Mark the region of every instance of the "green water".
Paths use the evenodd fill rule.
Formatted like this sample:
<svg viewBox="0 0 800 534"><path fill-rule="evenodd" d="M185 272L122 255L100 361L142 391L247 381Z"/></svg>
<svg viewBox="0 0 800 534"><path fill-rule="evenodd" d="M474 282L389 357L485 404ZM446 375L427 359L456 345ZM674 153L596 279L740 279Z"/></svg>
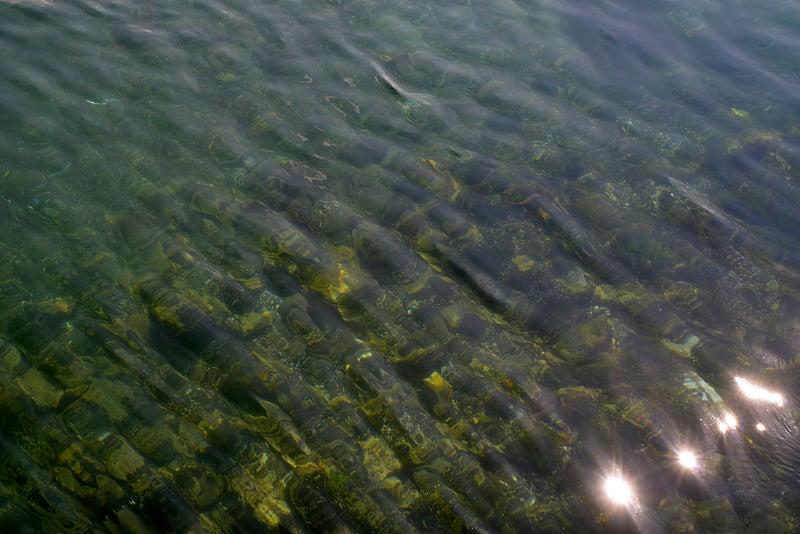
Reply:
<svg viewBox="0 0 800 534"><path fill-rule="evenodd" d="M800 529L799 387L800 163L798 40L800 9L794 4L709 1L278 2L0 0L0 483L0 530L10 532L793 532Z"/></svg>

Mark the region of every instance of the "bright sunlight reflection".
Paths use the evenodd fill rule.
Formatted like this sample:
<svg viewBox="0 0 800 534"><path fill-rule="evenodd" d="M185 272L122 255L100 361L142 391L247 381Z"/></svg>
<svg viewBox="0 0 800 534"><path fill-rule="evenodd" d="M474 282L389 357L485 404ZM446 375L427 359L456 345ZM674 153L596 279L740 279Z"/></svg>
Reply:
<svg viewBox="0 0 800 534"><path fill-rule="evenodd" d="M608 497L614 502L618 504L629 504L633 498L633 492L631 486L623 479L619 477L608 477L605 482L605 490Z"/></svg>
<svg viewBox="0 0 800 534"><path fill-rule="evenodd" d="M679 464L685 468L690 469L694 469L698 467L697 459L696 455L692 452L688 450L682 450L678 452L677 460Z"/></svg>
<svg viewBox="0 0 800 534"><path fill-rule="evenodd" d="M756 400L761 400L769 402L779 406L783 406L783 396L776 392L770 391L764 388L751 383L745 379L740 377L733 377L741 390L746 397Z"/></svg>
<svg viewBox="0 0 800 534"><path fill-rule="evenodd" d="M719 421L718 426L719 430L724 434L729 430L735 429L737 425L737 421L734 415L730 413L726 413L722 421Z"/></svg>

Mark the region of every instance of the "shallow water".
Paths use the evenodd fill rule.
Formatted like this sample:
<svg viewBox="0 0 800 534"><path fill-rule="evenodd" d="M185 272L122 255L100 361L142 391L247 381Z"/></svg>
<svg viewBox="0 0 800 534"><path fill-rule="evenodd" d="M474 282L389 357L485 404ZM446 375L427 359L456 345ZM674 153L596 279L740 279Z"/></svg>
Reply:
<svg viewBox="0 0 800 534"><path fill-rule="evenodd" d="M800 529L800 451L798 447L800 238L799 7L791 2L654 1L481 2L263 1L79 2L0 0L0 507L0 530L12 532L286 531L563 532L791 532Z"/></svg>

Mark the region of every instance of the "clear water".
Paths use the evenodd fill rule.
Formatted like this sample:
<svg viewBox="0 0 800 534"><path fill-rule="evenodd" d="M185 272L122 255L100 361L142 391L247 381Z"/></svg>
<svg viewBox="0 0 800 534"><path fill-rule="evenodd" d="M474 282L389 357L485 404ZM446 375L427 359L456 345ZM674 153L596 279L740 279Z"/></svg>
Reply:
<svg viewBox="0 0 800 534"><path fill-rule="evenodd" d="M662 532L791 532L800 529L800 453L798 448L800 208L800 8L795 2L652 1L341 2L0 0L0 512L0 530L11 532L331 532Z"/></svg>

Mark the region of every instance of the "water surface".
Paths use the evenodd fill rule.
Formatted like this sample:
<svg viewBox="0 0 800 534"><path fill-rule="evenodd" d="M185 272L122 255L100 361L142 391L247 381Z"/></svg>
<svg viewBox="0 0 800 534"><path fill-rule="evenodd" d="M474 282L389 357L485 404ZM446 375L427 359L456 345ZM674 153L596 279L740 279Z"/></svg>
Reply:
<svg viewBox="0 0 800 534"><path fill-rule="evenodd" d="M684 1L288 2L0 0L0 502L0 525L5 532L220 532L604 532L792 532L800 528L800 454L798 450L800 237L799 8L793 2Z"/></svg>

